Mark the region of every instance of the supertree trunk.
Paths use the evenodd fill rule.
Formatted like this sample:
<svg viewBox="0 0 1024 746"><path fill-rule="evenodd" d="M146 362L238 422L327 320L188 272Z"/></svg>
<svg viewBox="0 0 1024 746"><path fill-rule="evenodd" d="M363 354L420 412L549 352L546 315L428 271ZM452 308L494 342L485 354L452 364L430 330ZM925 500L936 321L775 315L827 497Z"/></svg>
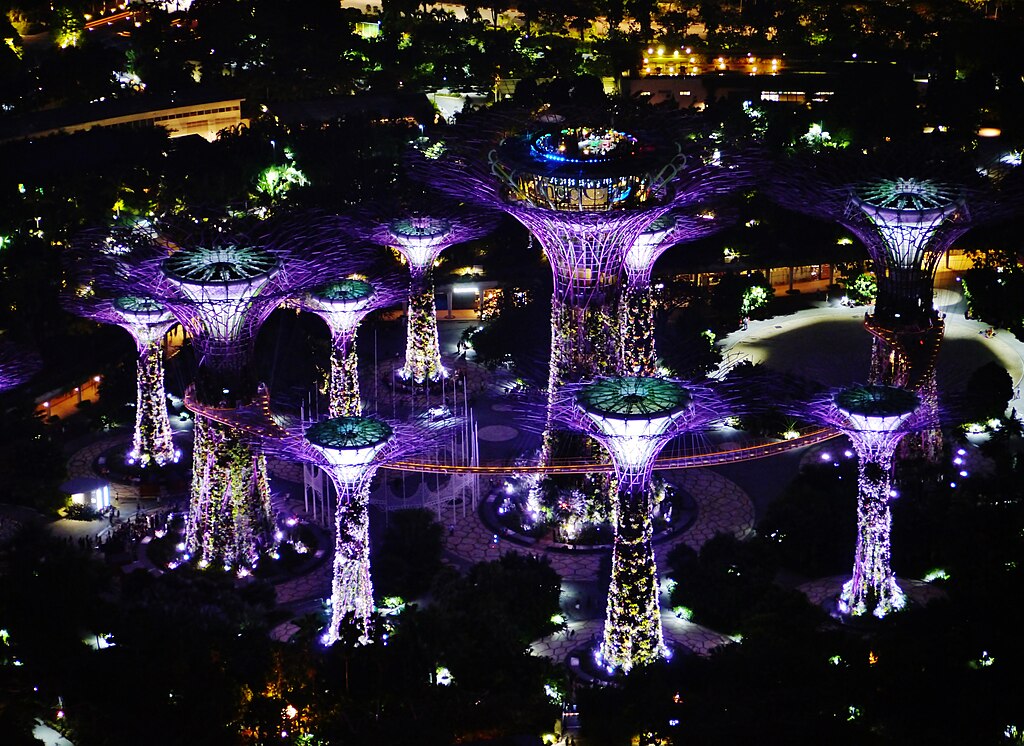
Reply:
<svg viewBox="0 0 1024 746"><path fill-rule="evenodd" d="M195 425L192 500L186 531L186 546L193 557L203 564L222 562L226 565L240 564L250 566L258 560L260 547L266 545L272 528L269 486L264 455L255 449L230 426L198 416Z"/></svg>
<svg viewBox="0 0 1024 746"><path fill-rule="evenodd" d="M174 460L175 451L167 408L164 381L163 357L161 340L153 340L142 346L137 359L137 394L136 423L130 457L145 466L151 463L161 466Z"/></svg>
<svg viewBox="0 0 1024 746"><path fill-rule="evenodd" d="M607 305L593 303L587 307L574 306L561 302L556 294L552 300L551 325L551 345L548 388L549 404L548 422L543 438L542 463L547 463L556 449L556 431L552 424L550 407L560 387L565 383L576 382L614 373L618 364L618 332L616 319Z"/></svg>
<svg viewBox="0 0 1024 746"><path fill-rule="evenodd" d="M329 409L330 417L357 416L361 414L361 401L358 374L358 359L356 347L356 336L353 332L352 336L344 335L337 338L332 348L329 388Z"/></svg>
<svg viewBox="0 0 1024 746"><path fill-rule="evenodd" d="M620 306L621 374L631 376L655 376L657 372L657 356L654 337L654 317L652 291L649 283L634 285L629 283L624 290Z"/></svg>
<svg viewBox="0 0 1024 746"><path fill-rule="evenodd" d="M891 514L889 504L892 462L891 454L881 454L871 459L861 458L858 476L858 535L852 577L843 587L839 603L840 612L853 615L861 615L869 612L880 618L893 611L901 609L906 603L905 595L899 587L890 564L890 548Z"/></svg>
<svg viewBox="0 0 1024 746"><path fill-rule="evenodd" d="M329 645L341 638L341 626L348 619L355 624L362 635L368 635L371 628L371 618L374 607L369 548L369 518L368 511L370 474L355 482L348 482L335 478L338 497L336 512L336 526L331 605L331 618L325 641Z"/></svg>
<svg viewBox="0 0 1024 746"><path fill-rule="evenodd" d="M417 384L438 380L444 373L440 355L433 279L431 270L427 269L421 272L413 272L410 285L406 354L406 362L401 374L403 378Z"/></svg>
<svg viewBox="0 0 1024 746"><path fill-rule="evenodd" d="M608 593L607 610L600 656L605 665L627 671L647 664L667 655L662 629L659 606L657 568L652 542L653 532L652 510L648 481L633 473L624 473L619 477L620 485L614 506L615 536L613 546L611 580Z"/></svg>

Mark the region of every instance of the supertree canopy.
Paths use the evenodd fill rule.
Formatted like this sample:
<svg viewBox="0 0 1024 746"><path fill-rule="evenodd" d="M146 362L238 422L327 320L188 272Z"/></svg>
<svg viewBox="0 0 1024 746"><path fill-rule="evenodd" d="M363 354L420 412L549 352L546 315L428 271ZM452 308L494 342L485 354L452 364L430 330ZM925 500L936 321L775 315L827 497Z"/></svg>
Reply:
<svg viewBox="0 0 1024 746"><path fill-rule="evenodd" d="M437 325L433 268L440 254L449 247L479 238L492 230L495 221L478 210L464 207L458 208L435 204L431 211L424 213L412 213L397 207L369 206L364 209L366 227L363 235L374 242L397 249L405 259L410 271L406 351L405 364L400 373L402 378L416 384L434 381L447 374L441 362Z"/></svg>
<svg viewBox="0 0 1024 746"><path fill-rule="evenodd" d="M651 275L654 264L663 253L673 246L698 240L721 230L725 222L713 210L706 209L683 213L669 213L653 221L625 251L623 265L625 281L620 302L620 367L625 375L652 376L657 374L657 355L654 336L654 303Z"/></svg>
<svg viewBox="0 0 1024 746"><path fill-rule="evenodd" d="M329 412L332 417L360 415L362 410L358 374L358 359L356 345L358 328L364 318L375 311L392 306L399 302L402 292L395 277L382 276L368 279L344 278L312 289L300 299L301 309L317 314L326 322L331 332L332 344L330 378L328 386L328 400Z"/></svg>
<svg viewBox="0 0 1024 746"><path fill-rule="evenodd" d="M453 418L441 421L417 420L399 423L372 417L332 417L305 428L290 430L288 437L267 441L267 448L287 459L316 464L329 475L337 491L335 546L330 621L324 640L330 645L340 638L343 623L350 619L362 635L369 634L374 606L369 547L369 494L371 480L380 467L437 445L456 423Z"/></svg>
<svg viewBox="0 0 1024 746"><path fill-rule="evenodd" d="M0 392L15 388L23 384L37 372L41 366L41 361L37 355L6 339L3 332L0 332Z"/></svg>
<svg viewBox="0 0 1024 746"><path fill-rule="evenodd" d="M864 385L837 390L796 410L802 416L839 430L850 439L858 456L858 533L852 577L843 587L839 600L839 611L845 614L861 615L869 612L880 618L903 607L907 601L890 566L890 548L891 514L889 504L892 493L893 456L901 439L909 433L936 426L930 408L923 406L919 395L905 389L881 385Z"/></svg>
<svg viewBox="0 0 1024 746"><path fill-rule="evenodd" d="M269 488L265 459L228 415L207 416L258 404L267 395L257 385L251 363L256 334L265 319L283 301L319 284L327 266L339 272L361 257L325 234L324 221L316 216L302 216L287 223L272 225L224 220L201 221L179 218L85 233L77 242L75 255L91 282L108 293L146 297L169 309L190 335L198 363L197 383L187 392L186 403L196 412L191 507L186 530L187 549L200 563L253 564L272 535Z"/></svg>
<svg viewBox="0 0 1024 746"><path fill-rule="evenodd" d="M614 464L618 488L613 504L614 535L611 578L603 637L598 653L598 661L609 668L627 671L669 654L663 638L658 598L657 567L653 547L653 512L650 485L654 460L669 441L682 434L707 429L712 423L733 413L726 398L705 387L685 385L673 379L641 377L610 377L587 383L567 384L553 403L555 419L594 438L608 450Z"/></svg>
<svg viewBox="0 0 1024 746"><path fill-rule="evenodd" d="M136 419L132 447L128 455L130 460L145 466L151 463L160 466L175 460L176 456L166 402L162 345L164 337L176 321L168 308L152 298L134 295L107 297L92 295L86 287L84 294L65 298L64 304L72 313L104 323L119 325L131 335L136 345L137 392L136 401Z"/></svg>

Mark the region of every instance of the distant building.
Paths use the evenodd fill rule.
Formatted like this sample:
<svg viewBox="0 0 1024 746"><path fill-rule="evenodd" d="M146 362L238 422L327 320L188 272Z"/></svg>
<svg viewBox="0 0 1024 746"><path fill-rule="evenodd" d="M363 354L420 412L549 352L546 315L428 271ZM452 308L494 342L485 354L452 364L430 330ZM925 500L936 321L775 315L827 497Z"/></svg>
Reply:
<svg viewBox="0 0 1024 746"><path fill-rule="evenodd" d="M243 98L218 96L198 92L187 95L157 96L141 95L121 100L44 111L10 119L0 123L0 142L41 138L51 134L80 132L94 128L119 125L160 126L166 128L172 138L196 134L212 142L223 129L249 124L249 120L242 115Z"/></svg>

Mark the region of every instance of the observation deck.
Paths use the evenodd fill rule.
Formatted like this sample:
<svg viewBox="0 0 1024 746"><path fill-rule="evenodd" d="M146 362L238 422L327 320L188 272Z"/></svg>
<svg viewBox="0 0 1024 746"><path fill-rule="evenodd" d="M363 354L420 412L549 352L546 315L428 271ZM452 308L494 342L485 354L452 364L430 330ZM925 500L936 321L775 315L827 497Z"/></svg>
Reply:
<svg viewBox="0 0 1024 746"><path fill-rule="evenodd" d="M644 141L633 135L613 128L579 125L506 138L491 155L492 171L504 182L507 201L562 211L577 212L621 210L639 207L650 201L659 202L665 184L675 173L676 149Z"/></svg>

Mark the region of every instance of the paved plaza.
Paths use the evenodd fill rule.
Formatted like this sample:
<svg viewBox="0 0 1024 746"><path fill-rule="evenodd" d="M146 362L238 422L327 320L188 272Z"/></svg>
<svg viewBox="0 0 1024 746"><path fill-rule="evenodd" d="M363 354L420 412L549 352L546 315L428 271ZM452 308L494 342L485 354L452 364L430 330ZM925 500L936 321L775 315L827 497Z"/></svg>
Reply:
<svg viewBox="0 0 1024 746"><path fill-rule="evenodd" d="M692 526L670 541L656 545L656 555L664 558L676 544L683 542L696 549L718 533L727 533L743 538L753 530L755 516L753 503L743 490L726 478L709 469L663 472L671 481L692 496L697 505L697 518ZM587 581L601 579L602 563L606 562L608 552L579 551L549 551L552 546L550 540L541 540L527 547L499 538L496 542L494 531L486 525L477 513L473 512L453 526L447 540L447 552L453 564L462 565L497 559L506 551L545 556L565 581Z"/></svg>

